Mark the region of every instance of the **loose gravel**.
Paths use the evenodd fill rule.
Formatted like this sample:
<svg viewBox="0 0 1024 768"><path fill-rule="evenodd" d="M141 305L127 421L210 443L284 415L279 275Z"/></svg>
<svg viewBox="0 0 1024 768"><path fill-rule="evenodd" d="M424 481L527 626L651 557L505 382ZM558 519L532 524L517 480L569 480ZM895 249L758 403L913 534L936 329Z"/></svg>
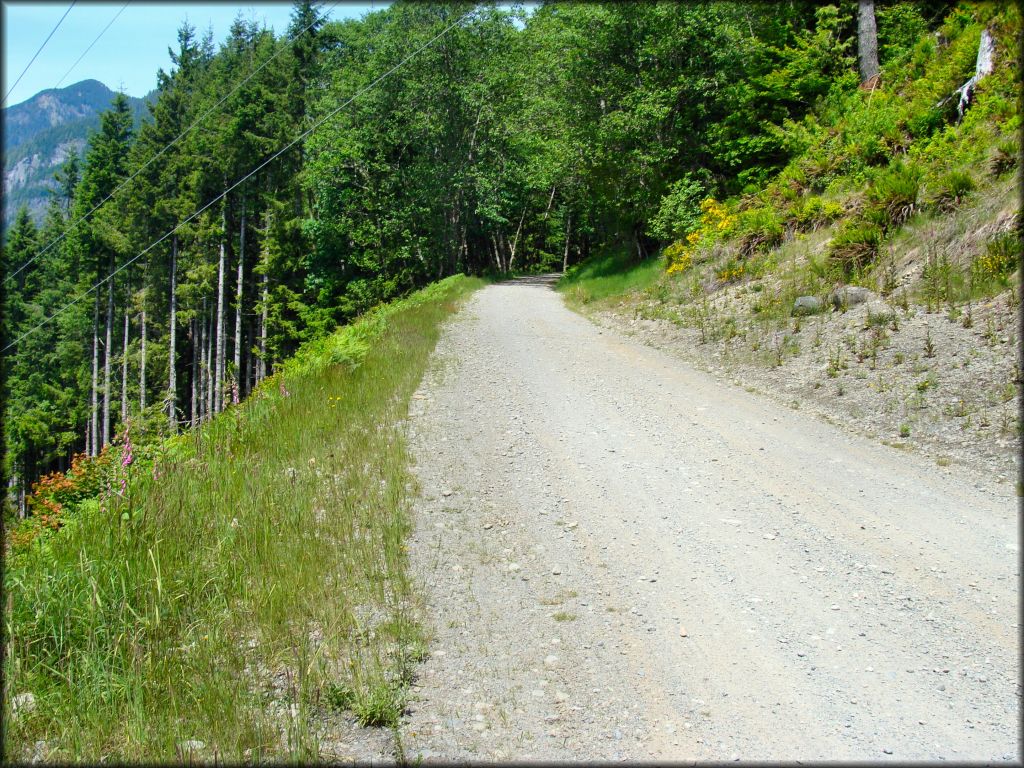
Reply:
<svg viewBox="0 0 1024 768"><path fill-rule="evenodd" d="M408 427L422 493L410 542L411 566L424 594L423 619L433 632L429 656L420 667L398 737L407 760L585 760L1019 760L1018 517L1012 484L948 473L932 459L879 444L707 374L677 358L571 313L546 281L528 278L480 290L448 325L413 405Z"/></svg>

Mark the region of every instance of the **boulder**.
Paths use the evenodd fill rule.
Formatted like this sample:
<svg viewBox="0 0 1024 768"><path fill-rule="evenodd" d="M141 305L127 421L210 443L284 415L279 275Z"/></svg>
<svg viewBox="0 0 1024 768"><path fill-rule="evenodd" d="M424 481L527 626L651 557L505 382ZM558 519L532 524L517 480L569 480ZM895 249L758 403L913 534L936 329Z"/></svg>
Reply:
<svg viewBox="0 0 1024 768"><path fill-rule="evenodd" d="M831 304L837 309L845 307L849 307L867 302L878 297L876 293L866 288L859 286L844 285L832 292L829 298Z"/></svg>
<svg viewBox="0 0 1024 768"><path fill-rule="evenodd" d="M821 302L816 296L799 296L795 301L792 312L793 315L803 315L814 314L820 311L821 307Z"/></svg>
<svg viewBox="0 0 1024 768"><path fill-rule="evenodd" d="M886 322L892 319L895 315L895 310L885 302L880 300L868 301L866 306L867 310L867 318L868 322Z"/></svg>

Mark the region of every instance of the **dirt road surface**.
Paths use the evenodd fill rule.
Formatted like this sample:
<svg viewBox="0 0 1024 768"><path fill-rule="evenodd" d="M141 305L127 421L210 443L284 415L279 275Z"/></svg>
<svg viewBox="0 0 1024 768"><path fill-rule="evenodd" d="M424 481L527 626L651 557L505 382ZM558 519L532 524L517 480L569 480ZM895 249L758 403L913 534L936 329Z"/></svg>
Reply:
<svg viewBox="0 0 1024 768"><path fill-rule="evenodd" d="M850 434L698 372L679 360L596 326L566 308L547 280L525 279L486 287L449 323L413 406L409 427L422 493L409 555L426 597L424 615L433 632L430 657L422 664L400 737L406 757L453 760L574 759L609 760L1019 760L1018 502L1011 487L980 476L942 472L934 463Z"/></svg>

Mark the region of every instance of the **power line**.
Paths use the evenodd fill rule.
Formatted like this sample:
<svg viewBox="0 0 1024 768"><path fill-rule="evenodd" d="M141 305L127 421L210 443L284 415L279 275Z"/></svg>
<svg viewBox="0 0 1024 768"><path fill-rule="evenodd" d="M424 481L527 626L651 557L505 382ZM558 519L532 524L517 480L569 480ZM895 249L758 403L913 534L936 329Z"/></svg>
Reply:
<svg viewBox="0 0 1024 768"><path fill-rule="evenodd" d="M326 115L280 150L249 172L184 220L153 242L138 254L81 294L3 348L0 352L5 352L39 329L48 324L58 316L103 285L173 234L254 175L297 144L363 94L373 88L443 36L470 17L475 12L471 10L465 14L370 83L352 95L349 99Z"/></svg>
<svg viewBox="0 0 1024 768"><path fill-rule="evenodd" d="M18 78L4 97L3 102L5 103L20 81L27 71L64 20L74 5L77 0L73 0L68 8L41 45Z"/></svg>
<svg viewBox="0 0 1024 768"><path fill-rule="evenodd" d="M248 75L169 143L147 161L131 175L118 184L110 193L85 214L65 227L63 232L14 271L7 275L6 280L12 279L42 256L67 236L71 229L84 221L130 182L224 103L232 95L260 71L287 49L282 47ZM320 19L316 19L294 36L291 41L291 45L316 24L325 21L341 0L337 0Z"/></svg>
<svg viewBox="0 0 1024 768"><path fill-rule="evenodd" d="M123 6L86 49L64 74L53 88L57 89L64 80L85 56L89 51L127 7L130 1Z"/></svg>

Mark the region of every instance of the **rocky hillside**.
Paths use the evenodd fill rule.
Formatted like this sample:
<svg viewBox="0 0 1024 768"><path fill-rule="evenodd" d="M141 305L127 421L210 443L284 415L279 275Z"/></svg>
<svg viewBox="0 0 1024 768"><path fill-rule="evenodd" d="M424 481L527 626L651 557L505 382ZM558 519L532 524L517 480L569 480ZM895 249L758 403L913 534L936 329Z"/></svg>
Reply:
<svg viewBox="0 0 1024 768"><path fill-rule="evenodd" d="M8 225L21 205L27 205L36 220L41 221L47 202L47 190L52 184L52 177L58 166L73 152L82 154L90 131L98 128L100 115L109 105L115 93L100 82L95 80L86 80L65 88L44 90L26 101L4 109L4 195L5 199L3 225ZM137 121L147 114L146 99L128 97Z"/></svg>

